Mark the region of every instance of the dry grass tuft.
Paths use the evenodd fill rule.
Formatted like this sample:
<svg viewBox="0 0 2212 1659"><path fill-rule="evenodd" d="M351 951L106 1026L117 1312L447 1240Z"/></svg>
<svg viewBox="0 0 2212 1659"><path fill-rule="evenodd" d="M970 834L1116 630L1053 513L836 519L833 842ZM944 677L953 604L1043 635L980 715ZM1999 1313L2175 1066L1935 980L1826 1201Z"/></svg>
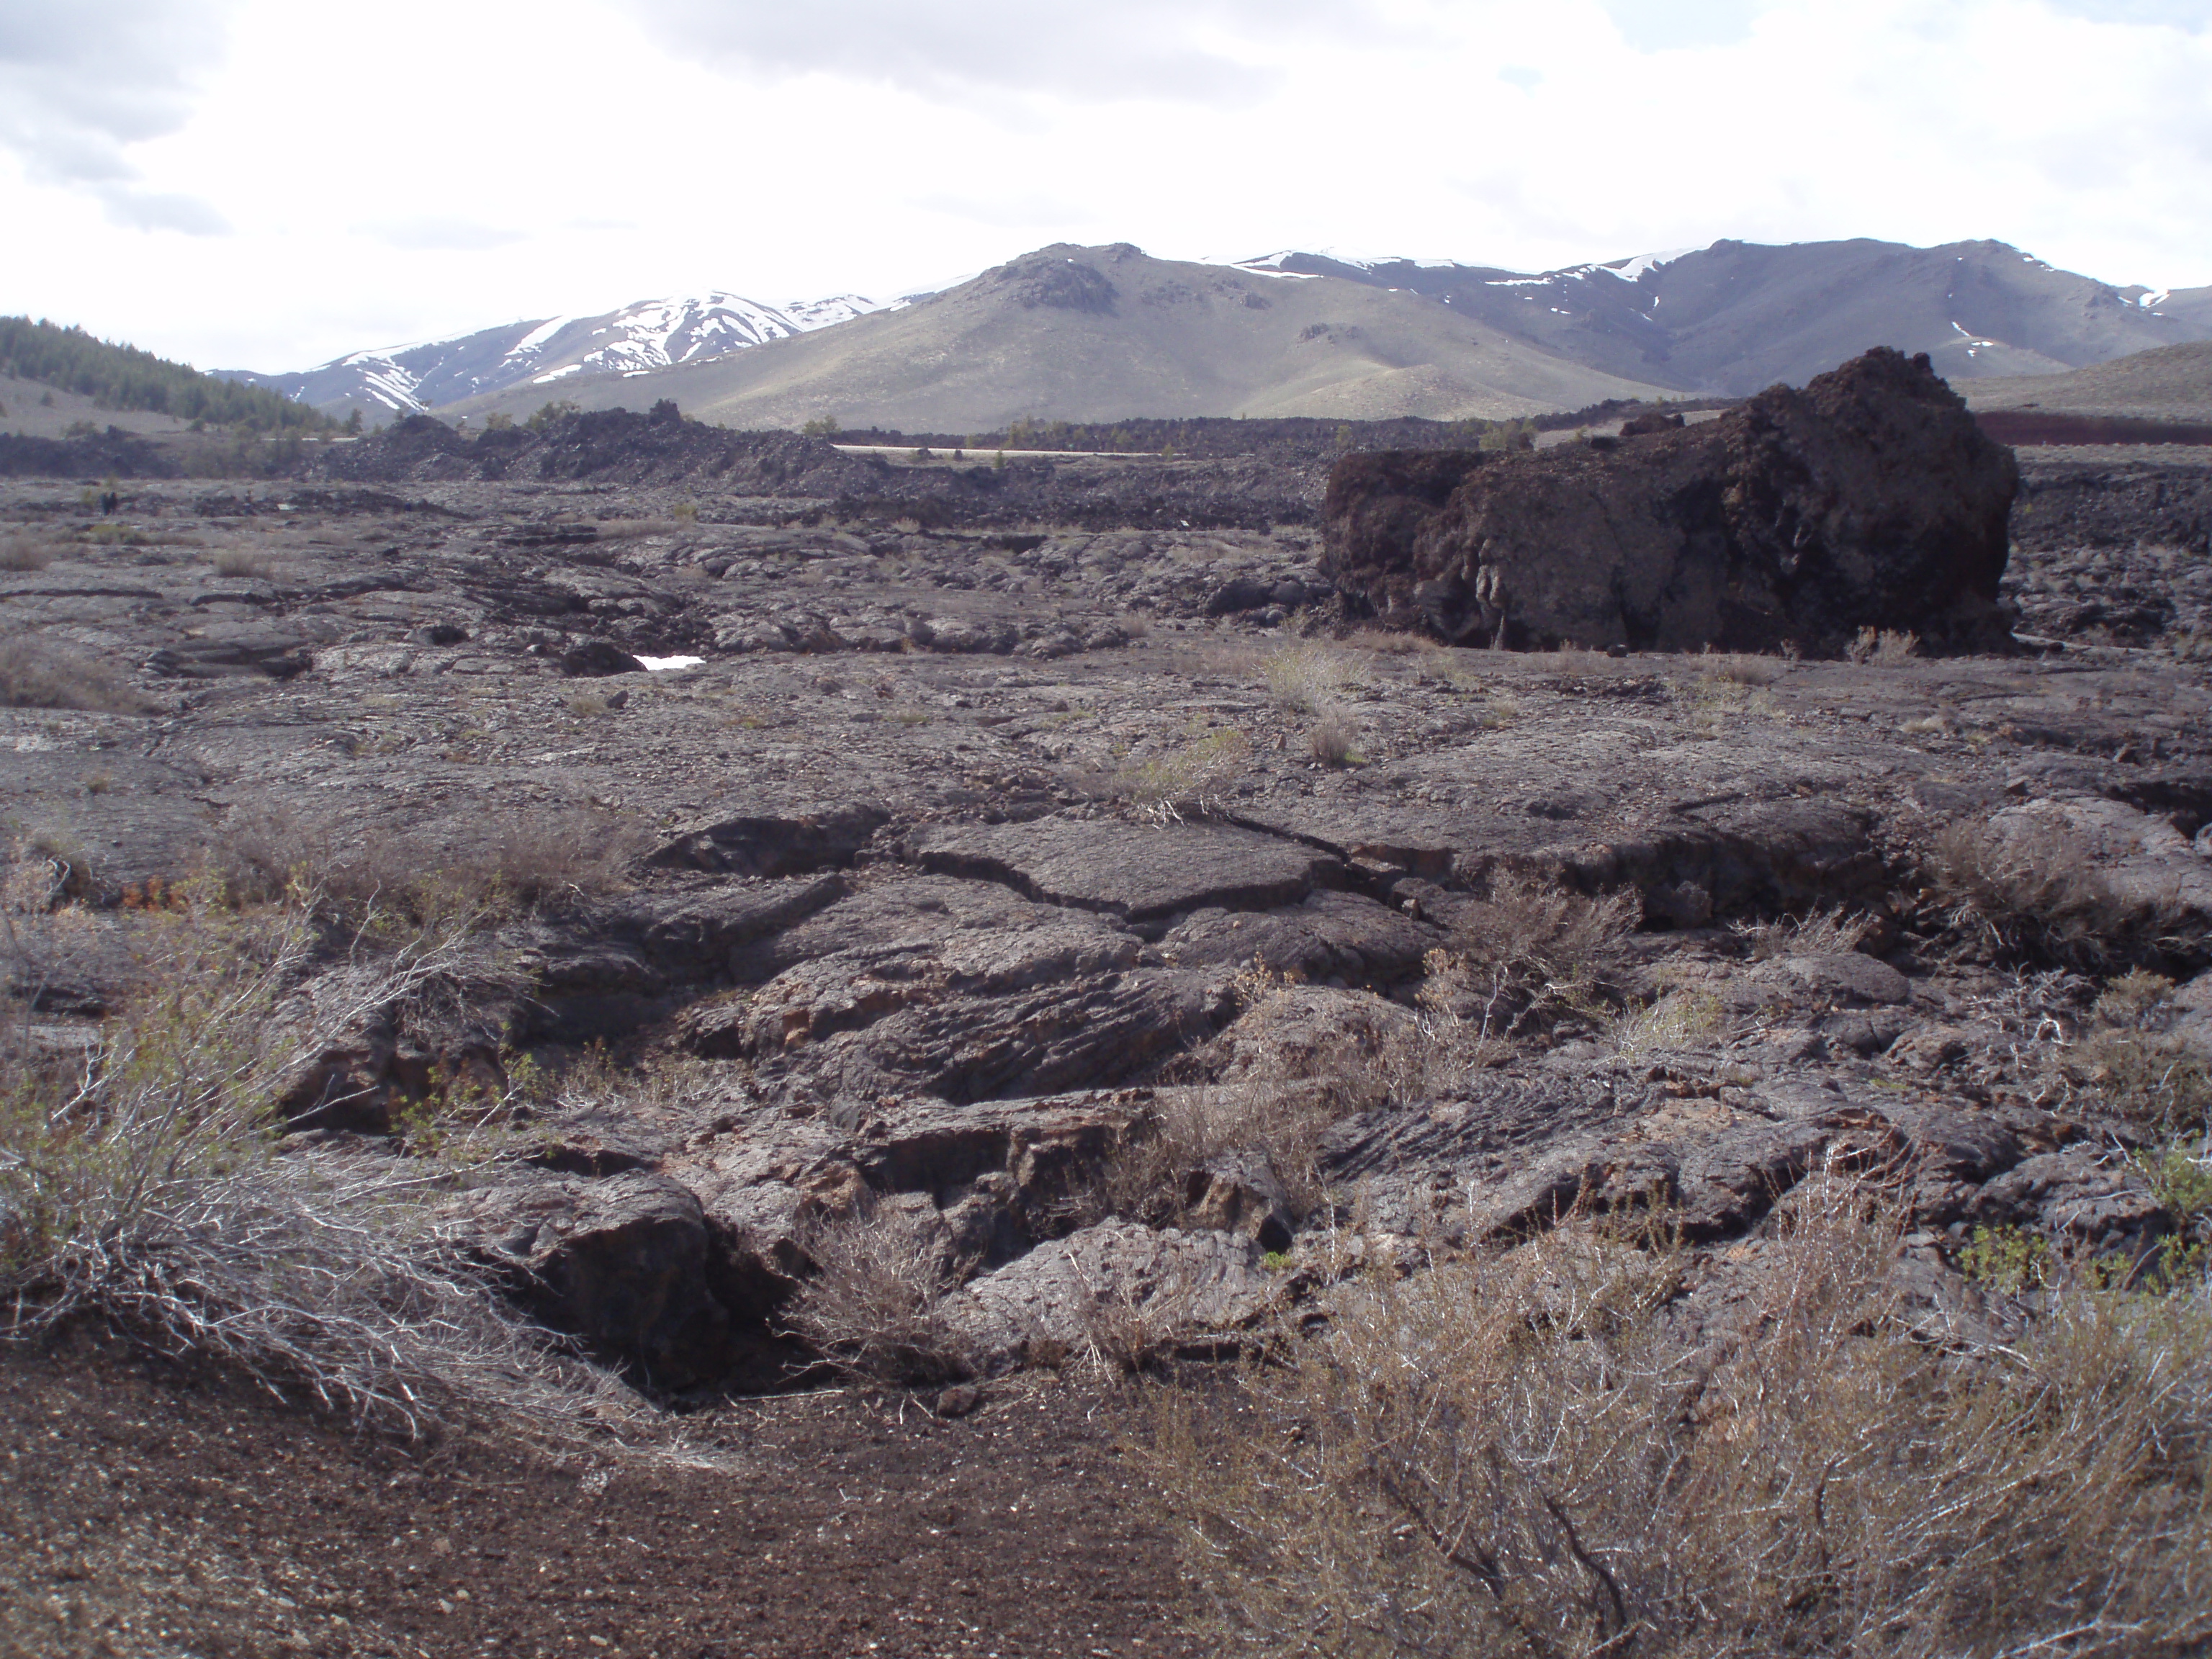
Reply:
<svg viewBox="0 0 2212 1659"><path fill-rule="evenodd" d="M1758 922L1732 921L1729 930L1745 945L1754 962L1786 957L1848 954L1856 951L1876 926L1873 917L1863 915L1847 915L1839 904L1833 911L1814 908L1802 918L1784 917Z"/></svg>
<svg viewBox="0 0 2212 1659"><path fill-rule="evenodd" d="M1363 665L1344 651L1316 643L1307 643L1282 649L1267 658L1261 667L1270 696L1279 708L1294 714L1314 715L1327 712L1344 690L1364 682Z"/></svg>
<svg viewBox="0 0 2212 1659"><path fill-rule="evenodd" d="M1862 628L1845 653L1855 663L1894 667L1912 660L1918 653L1919 636L1911 631L1878 629L1869 626Z"/></svg>
<svg viewBox="0 0 2212 1659"><path fill-rule="evenodd" d="M1356 750L1357 730L1350 720L1340 714L1328 714L1318 720L1307 731L1308 750L1314 760L1325 766L1334 768L1357 763L1359 758Z"/></svg>
<svg viewBox="0 0 2212 1659"><path fill-rule="evenodd" d="M1682 1259L1663 1242L1574 1224L1522 1247L1339 1290L1325 1328L1279 1370L1252 1372L1227 1398L1163 1395L1152 1469L1193 1577L1213 1601L1225 1644L1239 1653L1401 1659L1588 1659L1630 1654L1690 1659L1844 1654L2179 1656L2212 1643L2212 1604L2201 1579L2212 1545L2203 1449L2212 1437L2212 1301L2203 1287L2161 1299L2069 1285L2043 1295L2043 1313L2007 1348L1933 1334L1893 1274L1901 1227L1817 1177L1777 1211L1763 1238L1734 1252L1735 1316L1698 1329L1679 1320Z"/></svg>
<svg viewBox="0 0 2212 1659"><path fill-rule="evenodd" d="M0 572L28 574L45 570L52 563L54 555L50 548L27 537L12 535L0 538Z"/></svg>
<svg viewBox="0 0 2212 1659"><path fill-rule="evenodd" d="M1769 687L1788 672L1790 665L1783 659L1748 653L1709 652L1698 659L1700 675L1753 689Z"/></svg>
<svg viewBox="0 0 2212 1659"><path fill-rule="evenodd" d="M100 713L143 714L153 708L112 666L37 636L20 635L0 639L0 706L58 708Z"/></svg>
<svg viewBox="0 0 2212 1659"><path fill-rule="evenodd" d="M458 851L435 848L407 836L356 841L337 823L307 821L273 805L234 813L222 841L207 850L210 870L233 905L280 902L289 894L309 891L331 915L357 921L374 909L415 924L462 912L494 921L623 887L630 867L651 843L641 825L619 815L588 808L529 812L507 820L484 841Z"/></svg>
<svg viewBox="0 0 2212 1659"><path fill-rule="evenodd" d="M265 579L272 573L273 562L266 552L254 549L234 547L219 550L211 556L209 562L217 574L228 578Z"/></svg>
<svg viewBox="0 0 2212 1659"><path fill-rule="evenodd" d="M1588 984L1641 921L1641 897L1632 890L1594 896L1579 894L1528 874L1501 871L1492 875L1488 896L1463 908L1455 921L1449 945L1452 953L1484 977L1505 976L1508 982L1524 988L1548 984L1561 988Z"/></svg>
<svg viewBox="0 0 2212 1659"><path fill-rule="evenodd" d="M2137 969L2109 982L2091 1009L2090 1022L2074 1043L2057 1050L2055 1067L2077 1103L2149 1129L2161 1139L2202 1136L2212 1127L2212 1065L2198 1048L2172 1030L2179 1012L2172 1000L2172 981Z"/></svg>
<svg viewBox="0 0 2212 1659"><path fill-rule="evenodd" d="M1343 643L1349 648L1380 655L1426 654L1444 652L1449 648L1435 638L1419 632L1392 630L1370 625L1354 629L1346 635Z"/></svg>
<svg viewBox="0 0 2212 1659"><path fill-rule="evenodd" d="M1203 812L1252 769L1252 741L1241 731L1231 728L1215 732L1161 754L1121 768L1104 781L1103 793L1161 815L1178 816L1185 809Z"/></svg>

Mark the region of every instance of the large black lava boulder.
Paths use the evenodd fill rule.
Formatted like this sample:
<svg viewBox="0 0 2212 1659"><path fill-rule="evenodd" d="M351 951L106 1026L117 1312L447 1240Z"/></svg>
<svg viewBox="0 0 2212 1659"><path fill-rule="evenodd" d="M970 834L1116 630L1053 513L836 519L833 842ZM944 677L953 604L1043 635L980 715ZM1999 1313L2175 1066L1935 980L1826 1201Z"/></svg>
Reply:
<svg viewBox="0 0 2212 1659"><path fill-rule="evenodd" d="M1386 620L1460 643L1504 647L1771 650L1790 641L1813 653L1835 652L1866 627L1912 631L1934 647L1967 649L2000 645L2008 632L1996 603L2018 473L2011 449L1988 438L1926 358L1879 348L1797 389L1778 385L1711 422L1678 427L1648 422L1620 440L1522 453L1370 453L1348 456L1334 468L1324 511L1329 569L1340 589Z"/></svg>

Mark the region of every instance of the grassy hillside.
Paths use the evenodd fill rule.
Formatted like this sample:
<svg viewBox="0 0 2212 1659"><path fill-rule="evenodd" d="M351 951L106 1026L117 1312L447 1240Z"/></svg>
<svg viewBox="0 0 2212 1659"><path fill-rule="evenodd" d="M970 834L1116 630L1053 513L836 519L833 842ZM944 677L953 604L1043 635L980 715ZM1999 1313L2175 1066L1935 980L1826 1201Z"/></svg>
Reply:
<svg viewBox="0 0 2212 1659"><path fill-rule="evenodd" d="M264 432L313 431L330 428L329 417L274 392L229 382L130 346L101 341L82 329L23 317L0 318L0 374L90 398L97 409L155 412L181 420Z"/></svg>
<svg viewBox="0 0 2212 1659"><path fill-rule="evenodd" d="M941 295L704 364L642 378L563 381L561 394L589 407L630 406L672 396L691 415L738 427L792 427L830 416L845 424L943 432L998 430L1023 416L1108 423L1140 416L1308 416L1350 421L1414 416L1437 419L1507 419L1655 393L1657 388L1594 368L1414 295L1330 277L1276 277L1218 266L1154 259L1125 244L1092 249L1061 245L1024 256ZM533 399L520 393L453 407L526 414Z"/></svg>
<svg viewBox="0 0 2212 1659"><path fill-rule="evenodd" d="M1960 388L1976 410L2021 410L2139 419L2201 422L2212 422L2212 343L2197 343L2160 348L2063 374L1995 379L1967 384Z"/></svg>

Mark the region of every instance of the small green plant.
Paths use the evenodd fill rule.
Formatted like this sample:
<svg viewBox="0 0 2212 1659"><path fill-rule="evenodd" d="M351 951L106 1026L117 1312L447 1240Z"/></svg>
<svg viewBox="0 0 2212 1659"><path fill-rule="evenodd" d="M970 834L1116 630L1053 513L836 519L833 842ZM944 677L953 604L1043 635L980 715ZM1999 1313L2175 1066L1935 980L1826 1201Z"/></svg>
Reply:
<svg viewBox="0 0 2212 1659"><path fill-rule="evenodd" d="M2178 1139L2156 1153L2142 1152L2136 1155L2136 1166L2142 1171L2157 1201L2188 1231L2212 1218L2212 1148L2200 1136L2194 1145Z"/></svg>
<svg viewBox="0 0 2212 1659"><path fill-rule="evenodd" d="M2051 1269L2051 1254L2048 1241L2017 1227L1977 1227L1959 1259L1960 1270L1970 1279L2007 1295L2016 1295L2046 1284Z"/></svg>
<svg viewBox="0 0 2212 1659"><path fill-rule="evenodd" d="M805 422L799 429L804 435L827 439L836 437L842 428L836 416L825 415Z"/></svg>

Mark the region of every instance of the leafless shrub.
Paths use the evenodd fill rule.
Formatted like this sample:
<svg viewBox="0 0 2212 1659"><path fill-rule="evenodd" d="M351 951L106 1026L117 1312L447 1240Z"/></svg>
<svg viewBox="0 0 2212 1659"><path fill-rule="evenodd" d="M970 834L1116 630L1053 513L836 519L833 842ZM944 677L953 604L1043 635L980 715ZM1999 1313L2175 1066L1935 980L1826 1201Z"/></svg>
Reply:
<svg viewBox="0 0 2212 1659"><path fill-rule="evenodd" d="M1086 1301L1081 1316L1085 1355L1097 1371L1110 1378L1134 1376L1146 1372L1169 1355L1197 1323L1193 1314L1197 1303L1194 1286L1186 1283L1167 1285L1140 1298L1127 1284L1116 1285Z"/></svg>
<svg viewBox="0 0 2212 1659"><path fill-rule="evenodd" d="M1816 907L1802 918L1782 917L1766 921L1731 922L1730 930L1745 945L1754 961L1762 961L1783 957L1847 954L1856 951L1875 927L1875 918L1863 915L1847 915L1840 905L1829 911Z"/></svg>
<svg viewBox="0 0 2212 1659"><path fill-rule="evenodd" d="M11 1066L0 1079L0 1322L12 1336L36 1335L89 1312L109 1317L159 1348L218 1357L276 1386L303 1388L331 1408L410 1431L477 1410L514 1415L543 1431L575 1425L600 1382L513 1310L477 1270L438 1237L430 1201L450 1188L456 1170L440 1159L286 1153L274 1137L276 1104L335 1037L361 1018L456 967L459 937L428 935L373 960L304 1019L283 1014L318 933L305 905L240 919L200 908L161 919L161 951L143 994L107 1026L79 1066Z"/></svg>
<svg viewBox="0 0 2212 1659"><path fill-rule="evenodd" d="M2039 822L2001 832L1964 823L1948 825L1935 839L1929 864L1934 894L1948 910L1953 927L1979 938L2000 959L2052 961L2082 968L2190 952L2201 943L2178 908L2132 899L2117 891L2094 864L2083 839L2062 824Z"/></svg>
<svg viewBox="0 0 2212 1659"><path fill-rule="evenodd" d="M944 1301L960 1278L944 1225L933 1212L871 1199L848 1215L816 1225L804 1241L814 1272L794 1295L787 1315L788 1328L823 1358L857 1381L893 1384L940 1382L969 1375L973 1368L965 1340L943 1312Z"/></svg>
<svg viewBox="0 0 2212 1659"><path fill-rule="evenodd" d="M1325 1329L1281 1370L1253 1373L1230 1398L1163 1395L1153 1472L1193 1576L1219 1609L1224 1639L1239 1653L1404 1658L1642 1654L1685 1659L1790 1654L2175 1656L2212 1641L2212 1607L2200 1579L2212 1545L2212 1510L2203 1502L2203 1449L2212 1432L2212 1301L2202 1289L2160 1300L2070 1285L2046 1293L2045 1311L2009 1349L1944 1337L1905 1302L1892 1272L1900 1227L1817 1176L1729 1266L1742 1299L1719 1330L1684 1336L1673 1316L1684 1264L1664 1243L1573 1224L1519 1248L1340 1290Z"/></svg>
<svg viewBox="0 0 2212 1659"><path fill-rule="evenodd" d="M1561 987L1589 981L1641 920L1641 898L1631 890L1592 897L1528 874L1501 871L1492 876L1488 896L1465 908L1455 919L1449 948L1478 971L1506 970L1522 986L1548 982Z"/></svg>
<svg viewBox="0 0 2212 1659"><path fill-rule="evenodd" d="M50 548L27 537L11 535L0 538L0 572L18 573L33 573L45 570L52 563L53 553Z"/></svg>
<svg viewBox="0 0 2212 1659"><path fill-rule="evenodd" d="M1317 1154L1328 1127L1360 1106L1356 1075L1347 1074L1337 1088L1310 1080L1245 1079L1227 1085L1160 1091L1151 1114L1107 1167L1104 1200L1109 1211L1156 1224L1176 1224L1182 1218L1190 1175L1225 1153L1253 1153L1262 1158L1281 1183L1292 1216L1302 1218L1318 1206L1322 1190Z"/></svg>
<svg viewBox="0 0 2212 1659"><path fill-rule="evenodd" d="M1351 764L1358 758L1355 749L1357 732L1352 722L1340 714L1330 714L1316 720L1307 731L1308 749L1313 759L1325 766L1334 768Z"/></svg>
<svg viewBox="0 0 2212 1659"><path fill-rule="evenodd" d="M147 712L151 706L110 665L55 643L31 635L20 635L0 639L0 706L58 708L100 713L134 714Z"/></svg>

